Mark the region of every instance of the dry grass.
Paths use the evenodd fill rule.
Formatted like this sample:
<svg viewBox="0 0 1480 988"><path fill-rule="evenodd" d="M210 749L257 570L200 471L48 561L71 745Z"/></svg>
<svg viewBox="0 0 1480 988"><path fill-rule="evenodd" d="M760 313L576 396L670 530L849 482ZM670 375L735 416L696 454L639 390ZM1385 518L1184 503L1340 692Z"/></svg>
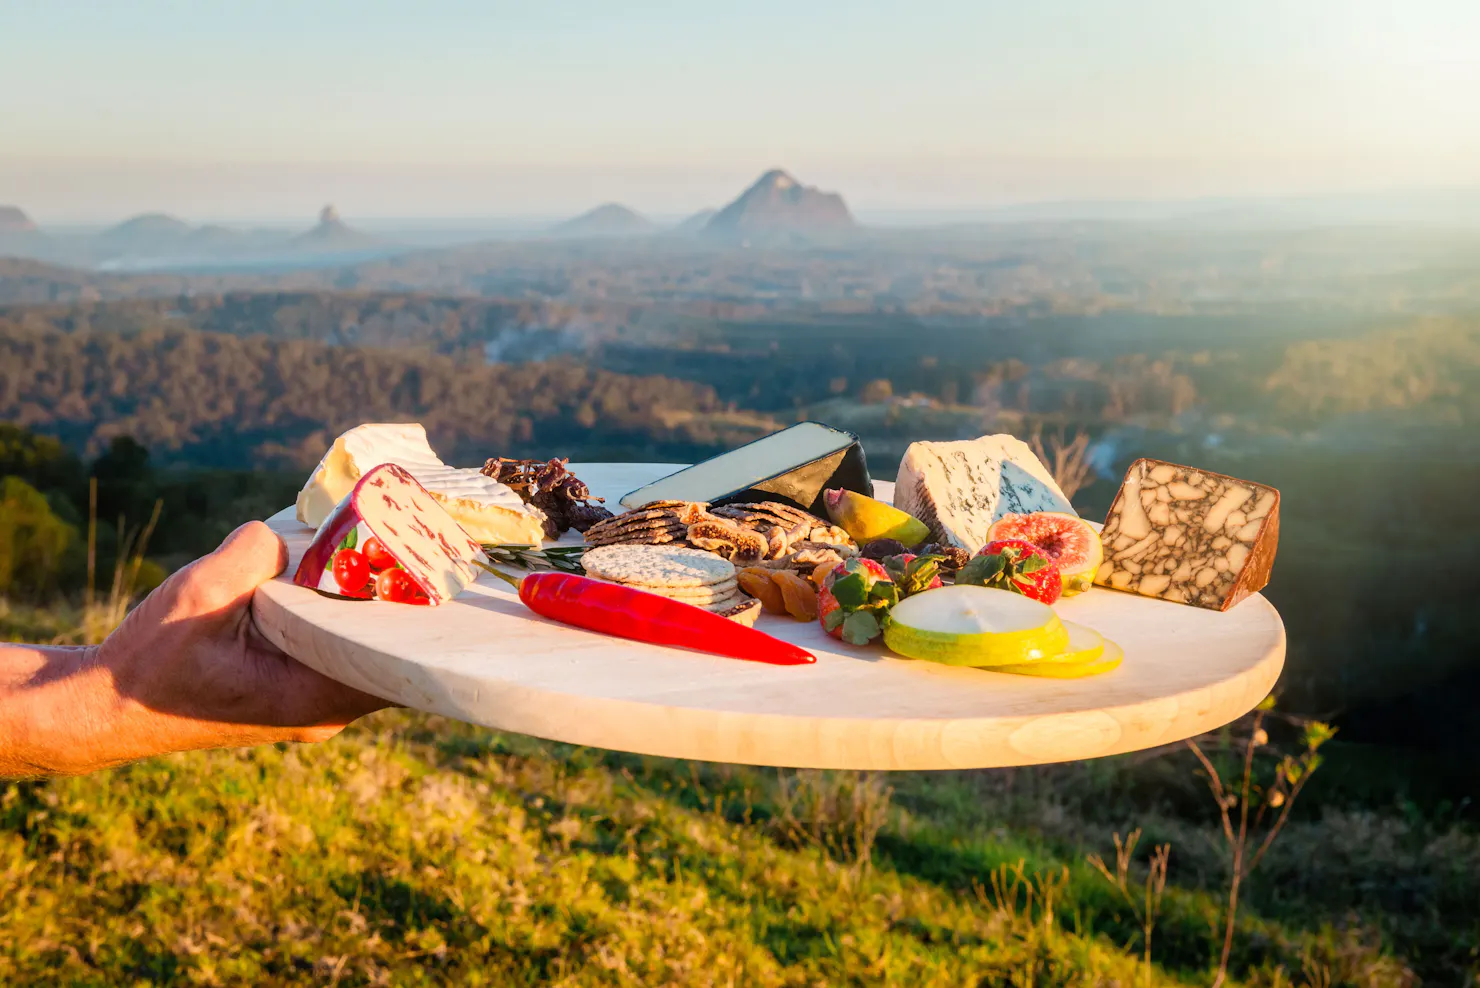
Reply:
<svg viewBox="0 0 1480 988"><path fill-rule="evenodd" d="M856 772L799 771L781 774L776 796L777 810L771 826L772 833L783 845L797 848L814 847L835 858L868 868L875 841L888 816L891 792L875 775Z"/></svg>

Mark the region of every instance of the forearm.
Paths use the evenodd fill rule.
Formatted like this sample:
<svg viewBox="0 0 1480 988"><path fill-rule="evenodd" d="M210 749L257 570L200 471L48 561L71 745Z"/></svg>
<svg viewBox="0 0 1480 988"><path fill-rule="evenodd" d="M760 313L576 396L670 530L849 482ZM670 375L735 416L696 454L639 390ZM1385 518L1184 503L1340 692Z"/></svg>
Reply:
<svg viewBox="0 0 1480 988"><path fill-rule="evenodd" d="M95 648L35 646L0 644L0 779L83 773L128 760L129 754L115 750L121 727L130 717L132 704L116 690L111 672L99 665Z"/></svg>

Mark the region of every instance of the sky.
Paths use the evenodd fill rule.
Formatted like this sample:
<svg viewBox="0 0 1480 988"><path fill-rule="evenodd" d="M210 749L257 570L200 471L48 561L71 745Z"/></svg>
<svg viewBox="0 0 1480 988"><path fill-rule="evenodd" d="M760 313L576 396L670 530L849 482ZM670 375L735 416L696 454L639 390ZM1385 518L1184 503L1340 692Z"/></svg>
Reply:
<svg viewBox="0 0 1480 988"><path fill-rule="evenodd" d="M843 193L857 210L951 209L1036 201L1316 194L1480 185L1480 4L1472 0L911 0L774 0L379 2L372 0L0 0L0 204L18 204L40 222L103 222L154 209L197 220L302 220L330 201L347 217L561 216L612 199L659 216L724 204L765 169L784 166L804 182Z"/></svg>

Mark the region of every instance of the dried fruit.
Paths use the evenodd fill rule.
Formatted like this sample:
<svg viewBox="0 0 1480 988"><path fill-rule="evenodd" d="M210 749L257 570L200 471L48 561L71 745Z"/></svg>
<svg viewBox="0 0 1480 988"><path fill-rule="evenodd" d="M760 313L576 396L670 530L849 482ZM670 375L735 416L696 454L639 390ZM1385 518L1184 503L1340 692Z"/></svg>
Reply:
<svg viewBox="0 0 1480 988"><path fill-rule="evenodd" d="M972 585L1011 591L1047 604L1057 601L1062 591L1062 580L1058 568L1042 549L1022 540L1010 539L991 542L956 575L957 586Z"/></svg>
<svg viewBox="0 0 1480 988"><path fill-rule="evenodd" d="M818 592L809 582L790 570L769 570L772 582L780 589L786 611L794 618L801 621L809 621L817 619L819 606Z"/></svg>
<svg viewBox="0 0 1480 988"><path fill-rule="evenodd" d="M583 533L598 522L613 517L613 513L599 504L605 499L592 497L587 485L567 471L568 459L524 460L499 457L488 459L481 472L514 490L524 502L542 510L545 515L545 535L552 541L571 528Z"/></svg>
<svg viewBox="0 0 1480 988"><path fill-rule="evenodd" d="M783 615L788 613L781 589L771 578L772 570L761 568L751 567L740 570L737 576L738 583L742 591L760 601L765 610L769 613Z"/></svg>
<svg viewBox="0 0 1480 988"><path fill-rule="evenodd" d="M819 614L823 628L832 636L854 645L866 644L876 638L888 627L890 610L900 600L898 590L885 567L876 560L852 558L837 566L827 575L819 592Z"/></svg>
<svg viewBox="0 0 1480 988"><path fill-rule="evenodd" d="M908 550L922 556L931 555L941 557L940 569L942 573L949 575L957 572L971 560L971 554L968 550L954 545L935 543L926 543Z"/></svg>
<svg viewBox="0 0 1480 988"><path fill-rule="evenodd" d="M880 539L868 543L861 551L861 555L866 558L881 560L892 556L896 556L909 551L908 546L896 539Z"/></svg>

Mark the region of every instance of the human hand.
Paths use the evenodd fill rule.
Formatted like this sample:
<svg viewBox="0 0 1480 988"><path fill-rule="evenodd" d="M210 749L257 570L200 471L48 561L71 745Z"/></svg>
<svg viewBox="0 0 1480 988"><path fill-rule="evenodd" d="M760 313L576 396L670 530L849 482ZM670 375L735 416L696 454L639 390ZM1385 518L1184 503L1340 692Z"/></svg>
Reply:
<svg viewBox="0 0 1480 988"><path fill-rule="evenodd" d="M107 765L164 752L287 741L323 741L359 717L392 704L337 682L301 664L268 642L252 623L251 606L254 588L285 570L288 552L281 539L261 522L252 522L235 530L217 550L175 573L132 611L116 631L96 651L88 665L111 679L115 708L99 715L114 723L93 758Z"/></svg>

